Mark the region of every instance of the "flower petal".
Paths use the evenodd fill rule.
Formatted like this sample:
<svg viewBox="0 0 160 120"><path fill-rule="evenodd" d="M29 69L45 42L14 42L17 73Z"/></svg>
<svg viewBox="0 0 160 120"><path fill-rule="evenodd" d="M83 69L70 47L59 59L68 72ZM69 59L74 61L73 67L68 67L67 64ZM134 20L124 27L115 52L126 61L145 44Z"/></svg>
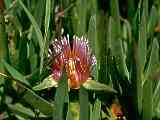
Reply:
<svg viewBox="0 0 160 120"><path fill-rule="evenodd" d="M81 84L82 84L87 80L91 73L92 65L96 64L96 60L95 56L91 54L91 52L89 48L88 41L85 37L77 38L79 37L75 36L73 38L73 44L72 50L69 43L69 40L65 37L60 37L62 38L58 41L57 39L54 43L53 41L53 48L55 52L56 53L60 53L54 60L52 67L52 71L54 79L59 80L62 74L63 68L65 66L67 72L68 80L69 84L71 88L79 88Z"/></svg>

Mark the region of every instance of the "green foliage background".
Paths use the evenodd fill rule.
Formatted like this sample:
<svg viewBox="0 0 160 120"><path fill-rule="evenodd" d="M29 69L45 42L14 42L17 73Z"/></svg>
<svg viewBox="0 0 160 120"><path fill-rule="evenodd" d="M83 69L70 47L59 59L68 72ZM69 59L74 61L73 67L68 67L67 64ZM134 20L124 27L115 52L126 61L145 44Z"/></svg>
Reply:
<svg viewBox="0 0 160 120"><path fill-rule="evenodd" d="M13 120L41 119L44 120L100 120L116 120L110 112L109 107L114 99L118 99L123 109L124 114L127 120L145 120L160 119L160 69L160 47L160 4L159 0L103 0L37 0L4 0L5 8L0 8L0 119ZM51 71L48 55L48 49L52 40L61 36L62 28L64 31L63 35L69 34L71 39L73 35L82 36L87 36L91 48L97 59L97 64L92 75L94 79L97 83L89 83L83 86L78 90L70 90L69 93L65 71L60 81L58 87L53 87L57 83L53 83L50 77ZM115 89L117 93L113 93L113 89L109 88L109 86Z"/></svg>

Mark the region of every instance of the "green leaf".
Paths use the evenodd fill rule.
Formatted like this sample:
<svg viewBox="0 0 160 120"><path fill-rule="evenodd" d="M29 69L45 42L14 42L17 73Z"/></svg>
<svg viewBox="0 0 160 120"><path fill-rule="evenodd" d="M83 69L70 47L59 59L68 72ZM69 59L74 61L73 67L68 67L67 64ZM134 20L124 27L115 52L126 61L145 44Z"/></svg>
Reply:
<svg viewBox="0 0 160 120"><path fill-rule="evenodd" d="M68 108L66 120L75 120L72 114L70 102L68 105Z"/></svg>
<svg viewBox="0 0 160 120"><path fill-rule="evenodd" d="M44 23L45 9L45 0L39 0L38 2L34 1L33 0L31 4L33 5L34 9L33 8L34 12L33 10L33 16L40 29L41 29ZM35 46L38 46L39 45L38 38L36 35L36 31L34 30L34 26L31 24L29 29L30 31L28 36L32 38L29 38L34 42ZM28 10L30 10L29 7L28 5Z"/></svg>
<svg viewBox="0 0 160 120"><path fill-rule="evenodd" d="M148 13L149 7L148 9L149 5L149 1L147 0L143 0L143 4L142 8L143 6L143 11L145 14L146 20L148 17ZM146 23L146 25L147 25L147 24Z"/></svg>
<svg viewBox="0 0 160 120"><path fill-rule="evenodd" d="M119 37L121 33L120 19L119 10L118 0L112 0L111 3L110 7L111 5L110 10L111 8L111 14L115 22L116 26L116 33L114 33L119 35L116 37Z"/></svg>
<svg viewBox="0 0 160 120"><path fill-rule="evenodd" d="M88 99L89 95L88 97L88 91L82 86L81 85L79 94L80 104L80 120L88 120L89 118L89 97Z"/></svg>
<svg viewBox="0 0 160 120"><path fill-rule="evenodd" d="M79 111L80 108L79 101L74 101L76 102L70 102L69 105L69 110L72 114L73 120L79 120L80 110ZM68 120L70 120L69 118Z"/></svg>
<svg viewBox="0 0 160 120"><path fill-rule="evenodd" d="M93 109L93 111L91 108L92 115L90 115L90 120L100 120L101 106L101 101L100 101L97 99L94 104Z"/></svg>
<svg viewBox="0 0 160 120"><path fill-rule="evenodd" d="M158 113L160 113L160 105L159 107L160 103L160 100L159 102L160 98L160 93L159 95L160 87L160 81L158 81L158 84L157 82L156 87L153 93L153 99L152 103L153 107L153 116L154 116Z"/></svg>
<svg viewBox="0 0 160 120"><path fill-rule="evenodd" d="M158 19L158 15L157 10L155 6L152 6L151 11L149 18L148 24L147 27L147 32L148 36L146 37L152 37L154 33L155 27L155 26L157 23Z"/></svg>
<svg viewBox="0 0 160 120"><path fill-rule="evenodd" d="M94 16L91 16L89 23L88 34L89 43L92 49L93 53L95 53L96 49L95 45L96 47L96 15L92 15Z"/></svg>
<svg viewBox="0 0 160 120"><path fill-rule="evenodd" d="M33 13L34 11L33 15L35 19L37 24L38 24L39 28L41 28L43 26L44 22L45 10L45 6L46 0L39 0L38 2L36 1L31 1L32 3L30 4L35 4L33 6L35 7ZM33 38L35 33L35 32L31 34L33 34Z"/></svg>
<svg viewBox="0 0 160 120"><path fill-rule="evenodd" d="M153 74L155 73L156 69L160 67L159 58L159 44L157 39L155 38L154 37L153 41L151 53L148 65L145 75L146 80L147 79L150 79Z"/></svg>
<svg viewBox="0 0 160 120"><path fill-rule="evenodd" d="M36 51L34 42L33 41L29 41L27 44L27 57L29 61L30 65L30 71L33 71L31 72L35 71L36 68L37 70L38 63L39 61L38 60L39 56L37 55L39 55ZM34 39L34 38L33 37L33 39Z"/></svg>
<svg viewBox="0 0 160 120"><path fill-rule="evenodd" d="M64 71L62 76L59 82L59 85L57 89L56 88L55 100L54 104L55 102L55 109L53 115L53 120L63 120L63 115L64 115L63 113L64 105L66 98L67 96L68 98L68 82L66 72Z"/></svg>
<svg viewBox="0 0 160 120"><path fill-rule="evenodd" d="M50 21L51 9L51 0L46 0L46 8L45 12L46 10L45 17L45 35L49 34L48 33L49 25Z"/></svg>
<svg viewBox="0 0 160 120"><path fill-rule="evenodd" d="M109 22L110 24L109 25L110 31L107 32L111 32L107 34L109 34L109 40L111 43L111 52L114 57L115 57L116 65L117 68L119 73L124 77L127 77L129 80L129 74L128 69L126 63L126 55L123 49L122 44L122 36L120 36L117 28L118 23L116 23L116 21L114 19L110 18L110 22Z"/></svg>
<svg viewBox="0 0 160 120"><path fill-rule="evenodd" d="M20 73L25 74L27 73L29 68L29 64L27 56L27 51L28 53L27 48L27 40L25 36L23 35L20 40L19 43L19 57L17 58L19 58L17 62L18 62L18 68L20 69L18 69Z"/></svg>
<svg viewBox="0 0 160 120"><path fill-rule="evenodd" d="M34 90L38 91L41 90L52 87L57 87L58 86L58 82L57 81L53 79L52 75L50 75L44 79L41 83L33 87L33 91Z"/></svg>
<svg viewBox="0 0 160 120"><path fill-rule="evenodd" d="M138 45L138 49L137 54L138 54L137 58L138 56L137 61L137 84L136 82L137 88L137 93L138 107L138 111L140 115L142 111L142 102L143 88L142 88L143 86L142 85L145 79L144 80L144 75L143 73L146 62L147 46L147 12L146 10L148 9L144 8L143 9L141 19L139 19L140 24L139 27L139 32ZM146 3L142 4L145 5L145 4Z"/></svg>
<svg viewBox="0 0 160 120"><path fill-rule="evenodd" d="M130 47L132 40L132 28L129 22L130 21L128 21L124 19L124 25L126 28L126 30L127 34L126 39L128 39L128 44L129 42L128 47Z"/></svg>
<svg viewBox="0 0 160 120"><path fill-rule="evenodd" d="M26 90L23 97L24 100L35 108L37 109L44 114L50 116L52 115L54 109L54 105L50 103L44 99L33 92L32 90L24 88L26 89Z"/></svg>
<svg viewBox="0 0 160 120"><path fill-rule="evenodd" d="M139 28L139 33L138 48L138 53L139 57L138 55L139 66L138 64L139 68L139 72L142 73L143 72L146 61L147 46L147 20L145 11L143 11L141 21Z"/></svg>
<svg viewBox="0 0 160 120"><path fill-rule="evenodd" d="M96 25L96 41L95 43L96 47L95 51L97 60L97 76L96 80L101 81L99 82L107 83L109 82L108 75L108 67L106 67L108 62L107 59L108 61L108 56L107 56L109 52L109 50L108 45L109 47L107 36L106 38L107 34L106 29L108 26L108 19L107 15L102 12L99 12L101 13L97 15L96 20L97 18Z"/></svg>
<svg viewBox="0 0 160 120"><path fill-rule="evenodd" d="M14 113L19 115L24 118L29 119L30 118L34 118L35 116L34 112L30 109L25 107L19 103L17 103L13 105L12 104L8 104L9 109Z"/></svg>
<svg viewBox="0 0 160 120"><path fill-rule="evenodd" d="M30 85L23 75L20 73L10 65L6 62L4 60L3 62L4 66L9 73L10 73L13 78L19 82L24 84L25 85L31 86Z"/></svg>
<svg viewBox="0 0 160 120"><path fill-rule="evenodd" d="M35 19L31 14L27 8L25 6L21 0L18 0L19 3L24 10L31 22L36 33L36 35L38 39L37 39L39 43L40 51L41 62L40 63L40 73L42 71L43 63L43 51L44 47L43 38L40 28L37 23Z"/></svg>
<svg viewBox="0 0 160 120"><path fill-rule="evenodd" d="M117 93L117 91L113 88L105 84L103 84L93 80L87 80L83 85L83 87L87 89L87 90L100 91L109 92L113 93Z"/></svg>
<svg viewBox="0 0 160 120"><path fill-rule="evenodd" d="M147 79L151 79L153 83L153 85L156 85L152 87L154 87L153 96L153 102L152 100L153 108L153 115L156 115L157 109L159 109L158 106L160 98L160 93L159 95L160 87L160 80L159 82L160 78L159 76L160 74L159 75L160 68L159 70L160 65L159 60L159 46L158 41L155 37L155 39L153 39L152 49L149 62L148 68L146 73L146 77Z"/></svg>
<svg viewBox="0 0 160 120"><path fill-rule="evenodd" d="M28 119L31 118L29 119L33 118L31 119L35 118L35 114L32 110L28 108L23 106L22 104L18 103L14 104L8 104L9 109L15 114L25 119ZM40 118L41 117L45 118L46 116L44 114L40 113L38 117Z"/></svg>
<svg viewBox="0 0 160 120"><path fill-rule="evenodd" d="M44 45L43 44L43 38L40 28L37 23L35 19L31 14L27 8L26 7L21 0L18 0L19 3L24 10L31 22L35 30L38 40L40 48L42 49Z"/></svg>
<svg viewBox="0 0 160 120"><path fill-rule="evenodd" d="M5 72L4 67L2 63L2 60L4 60L8 61L9 60L8 56L9 56L8 44L8 40L7 35L5 28L5 21L4 16L1 12L0 10L0 73L4 73ZM0 85L4 83L4 77L3 79L1 75L0 77Z"/></svg>
<svg viewBox="0 0 160 120"><path fill-rule="evenodd" d="M87 26L86 21L87 16L87 12L88 2L85 0L77 0L77 6L76 4L77 10L78 19L77 30L77 34L80 36L85 34Z"/></svg>
<svg viewBox="0 0 160 120"><path fill-rule="evenodd" d="M14 1L10 0L5 1L7 0L4 1L5 5L6 9L7 9L12 5L14 4L12 2Z"/></svg>
<svg viewBox="0 0 160 120"><path fill-rule="evenodd" d="M46 0L46 4L45 17L45 26L44 24L45 28L45 32L44 39L44 44L45 48L49 48L48 47L47 45L49 40L48 41L49 36L48 38L49 33L48 35L49 27L50 20L51 12L51 0ZM45 55L43 54L48 53L48 49L43 49L43 50L42 54Z"/></svg>
<svg viewBox="0 0 160 120"><path fill-rule="evenodd" d="M143 120L152 120L152 80L146 80L143 86L143 102L142 107L143 105L142 112L143 110L142 116L143 114Z"/></svg>
<svg viewBox="0 0 160 120"><path fill-rule="evenodd" d="M135 13L135 2L131 0L130 2L129 0L127 5L128 7L127 13L128 11L128 17L129 21L131 21L132 23L134 15L133 13Z"/></svg>

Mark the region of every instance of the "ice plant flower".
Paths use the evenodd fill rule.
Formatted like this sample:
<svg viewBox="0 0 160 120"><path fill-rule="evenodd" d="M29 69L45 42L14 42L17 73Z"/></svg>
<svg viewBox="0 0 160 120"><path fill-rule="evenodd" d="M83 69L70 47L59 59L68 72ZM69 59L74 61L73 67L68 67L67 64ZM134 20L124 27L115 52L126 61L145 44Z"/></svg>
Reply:
<svg viewBox="0 0 160 120"><path fill-rule="evenodd" d="M89 50L88 40L84 37L79 38L76 36L74 36L72 42L72 46L70 46L69 39L70 38L63 37L62 36L60 40L55 39L52 44L52 49L57 56L54 58L52 66L52 75L54 79L58 81L62 74L64 66L65 67L67 75L68 81L70 88L77 89L81 86L80 85L84 83L88 78L90 76L92 67L96 62L95 56L92 54L90 48Z"/></svg>
<svg viewBox="0 0 160 120"><path fill-rule="evenodd" d="M123 113L121 109L121 106L115 103L114 102L111 106L111 111L115 118L116 117L118 119L119 119L123 117Z"/></svg>

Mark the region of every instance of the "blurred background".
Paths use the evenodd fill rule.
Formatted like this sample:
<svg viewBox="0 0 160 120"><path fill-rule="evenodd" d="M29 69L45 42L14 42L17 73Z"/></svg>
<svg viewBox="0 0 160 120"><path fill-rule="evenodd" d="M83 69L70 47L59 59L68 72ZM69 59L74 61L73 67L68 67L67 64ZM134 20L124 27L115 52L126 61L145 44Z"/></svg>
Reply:
<svg viewBox="0 0 160 120"><path fill-rule="evenodd" d="M160 47L160 0L71 0L0 0L0 120L87 120L160 120ZM96 57L97 63L94 67L91 76L92 80L97 82L95 84L91 83L80 87L80 89L72 89L68 91L67 80L65 73L63 75L58 87L51 76L51 63L54 59L54 51L52 56L48 57L48 50L55 38L59 39L62 36L69 36L71 44L72 42L73 34L79 37L84 36L88 38L89 45ZM114 89L118 93L113 93Z"/></svg>

